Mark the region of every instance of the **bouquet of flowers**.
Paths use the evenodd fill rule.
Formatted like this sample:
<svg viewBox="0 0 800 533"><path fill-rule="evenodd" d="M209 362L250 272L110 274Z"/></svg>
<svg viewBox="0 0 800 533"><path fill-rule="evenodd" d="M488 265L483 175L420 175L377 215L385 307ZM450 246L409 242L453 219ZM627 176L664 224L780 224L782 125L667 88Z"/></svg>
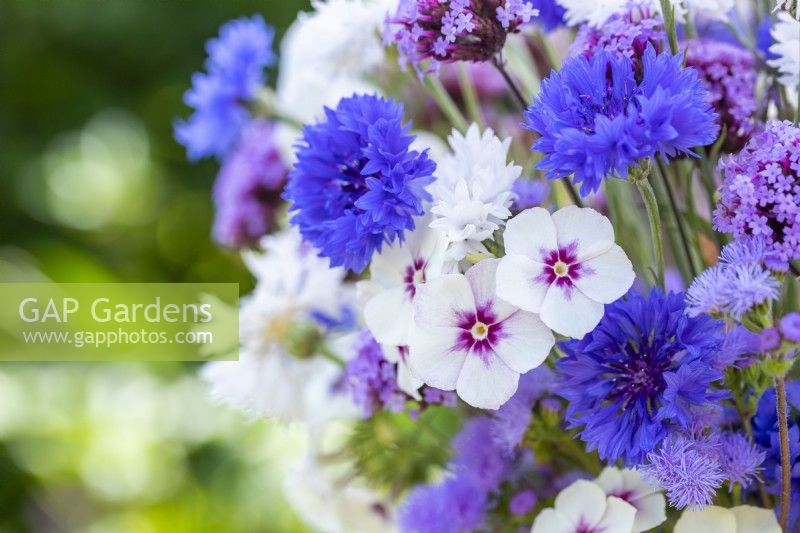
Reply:
<svg viewBox="0 0 800 533"><path fill-rule="evenodd" d="M208 60L184 96L192 115L175 123L175 135L192 159L215 158L222 164L213 191L215 241L241 253L258 284L240 305L240 360L207 364L201 371L214 397L249 413L300 424L310 437L304 462L286 474L284 491L301 518L320 531L496 531L568 532L713 531L800 531L800 384L792 367L800 342L798 266L800 259L800 24L796 0L771 2L719 0L326 0L296 18L273 53L274 31L260 15L227 22L207 45ZM275 66L278 78L268 86L267 71Z"/></svg>

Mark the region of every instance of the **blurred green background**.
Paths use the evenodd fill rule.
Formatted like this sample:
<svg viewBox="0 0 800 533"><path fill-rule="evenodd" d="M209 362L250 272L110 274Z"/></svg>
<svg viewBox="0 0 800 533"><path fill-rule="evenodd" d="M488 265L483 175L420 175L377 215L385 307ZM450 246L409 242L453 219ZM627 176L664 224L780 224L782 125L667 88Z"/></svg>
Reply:
<svg viewBox="0 0 800 533"><path fill-rule="evenodd" d="M177 281L240 282L243 294L253 284L237 255L219 250L209 239L212 212L209 191L218 166L213 160L192 166L172 137L172 120L189 112L181 102L192 72L202 67L205 43L226 20L259 12L276 27L278 40L306 1L265 0L1 0L0 5L0 154L0 281L51 279L57 281ZM0 531L293 531L302 529L281 496L280 473L298 447L298 431L247 420L240 414L212 404L192 365L57 364L0 364Z"/></svg>

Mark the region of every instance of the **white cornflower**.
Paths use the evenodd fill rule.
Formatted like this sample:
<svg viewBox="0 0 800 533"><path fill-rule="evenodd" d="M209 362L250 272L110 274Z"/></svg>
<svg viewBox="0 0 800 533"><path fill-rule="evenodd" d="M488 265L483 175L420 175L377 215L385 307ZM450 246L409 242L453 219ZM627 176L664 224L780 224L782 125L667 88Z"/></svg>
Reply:
<svg viewBox="0 0 800 533"><path fill-rule="evenodd" d="M245 262L258 281L253 293L242 299L240 314L240 357L238 361L221 361L209 363L202 368L201 375L210 384L212 397L241 409L253 416L271 416L289 419L303 419L306 411L305 387L320 376L326 376L333 382L340 370L337 365L326 359L308 354L304 358L291 354L286 343L299 325L313 328L311 313L321 313L327 316L337 316L341 311L343 295L342 283L345 273L342 269L329 269L326 260L317 257L312 249L302 241L299 233L293 228L262 239L263 253L248 252L244 254Z"/></svg>
<svg viewBox="0 0 800 533"><path fill-rule="evenodd" d="M432 211L435 216L431 226L442 231L448 242L447 259L451 261L460 261L468 253L485 251L482 241L488 239L511 213L509 209L514 197L511 191L514 182L521 174L522 168L506 161L511 138L500 141L491 129L486 129L481 135L477 125L472 124L464 136L454 129L448 140L453 153L439 161L436 173L437 179L431 187L434 203Z"/></svg>
<svg viewBox="0 0 800 533"><path fill-rule="evenodd" d="M598 0L591 2L584 0L557 0L566 10L564 18L568 25L574 26L586 23L592 26L601 26L610 16L623 13L629 9L632 3L630 0ZM736 0L669 0L675 12L676 22L684 19L688 10L695 14L699 14L707 17L726 20L729 12L734 6ZM632 4L652 9L660 14L661 8L659 0L638 0Z"/></svg>
<svg viewBox="0 0 800 533"><path fill-rule="evenodd" d="M744 505L728 509L716 506L708 506L700 510L686 510L676 523L674 533L680 533L712 532L717 533L781 533L781 529L776 519L774 510Z"/></svg>
<svg viewBox="0 0 800 533"><path fill-rule="evenodd" d="M631 533L637 509L622 499L606 495L601 487L591 481L578 480L560 492L555 500L554 507L543 510L537 515L530 533L576 533L591 532L616 533Z"/></svg>
<svg viewBox="0 0 800 533"><path fill-rule="evenodd" d="M464 274L447 274L418 286L414 304L414 329L411 334L408 361L414 375L430 386L444 390L456 390L458 396L474 407L497 410L516 392L520 375L540 365L545 359L554 343L553 335L536 315L521 310L498 299L495 294L495 277L499 260L486 259L473 266Z"/></svg>
<svg viewBox="0 0 800 533"><path fill-rule="evenodd" d="M622 470L614 467L606 467L594 482L602 488L606 495L620 498L636 508L636 513L633 526L632 533L637 533L649 530L656 527L666 521L665 504L664 495L642 479L640 472L632 469L626 469Z"/></svg>
<svg viewBox="0 0 800 533"><path fill-rule="evenodd" d="M788 12L779 12L777 21L770 32L775 42L768 50L779 57L770 60L767 62L781 73L779 80L784 86L796 91L800 85L800 20L795 19Z"/></svg>
<svg viewBox="0 0 800 533"><path fill-rule="evenodd" d="M604 313L604 305L612 302L624 295L631 286L635 277L631 263L622 248L614 243L614 230L609 220L593 209L568 206L551 215L546 209L536 207L524 211L509 221L504 233L505 255L501 260L497 275L497 295L502 299L522 309L537 314L548 327L560 334L580 339L598 324Z"/></svg>

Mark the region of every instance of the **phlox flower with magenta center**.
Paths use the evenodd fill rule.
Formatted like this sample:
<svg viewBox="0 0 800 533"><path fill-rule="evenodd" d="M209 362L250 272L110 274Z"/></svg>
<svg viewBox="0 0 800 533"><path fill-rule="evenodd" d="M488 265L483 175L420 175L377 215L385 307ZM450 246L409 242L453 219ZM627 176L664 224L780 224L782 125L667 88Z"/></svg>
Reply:
<svg viewBox="0 0 800 533"><path fill-rule="evenodd" d="M289 177L284 196L291 204L292 224L297 226L305 239L315 246L321 256L329 258L331 267L341 266L357 272L364 270L375 252L379 252L385 244L403 240L405 231L415 230L414 217L424 214L423 203L432 199L425 188L434 181L435 163L427 156L427 151L419 152L409 149L414 137L408 134L410 125L403 122L403 106L393 100L371 95L355 95L341 100L335 109L325 108L326 120L304 127L302 139L297 146L297 162Z"/></svg>
<svg viewBox="0 0 800 533"><path fill-rule="evenodd" d="M630 58L601 51L589 59L582 56L569 60L562 69L543 80L540 93L525 113L524 127L539 134L531 149L545 154L536 167L543 170L549 179L572 176L582 196L597 191L605 177L627 178L629 167L641 160L659 155L665 158L672 158L682 155L695 155L691 148L712 143L718 134L717 115L710 106L707 92L693 69L682 67L683 56L657 52L649 45L642 57L642 75L637 77L634 63Z"/></svg>

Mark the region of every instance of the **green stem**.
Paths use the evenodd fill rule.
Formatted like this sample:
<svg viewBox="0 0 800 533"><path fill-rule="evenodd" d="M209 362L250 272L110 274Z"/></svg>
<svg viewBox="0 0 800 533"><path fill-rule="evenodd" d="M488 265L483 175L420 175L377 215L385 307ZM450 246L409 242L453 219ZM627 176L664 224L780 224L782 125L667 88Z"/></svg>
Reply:
<svg viewBox="0 0 800 533"><path fill-rule="evenodd" d="M324 344L320 344L317 348L317 353L323 357L333 362L339 366L343 368L346 366L346 362L326 346Z"/></svg>
<svg viewBox="0 0 800 533"><path fill-rule="evenodd" d="M692 279L698 276L698 272L695 265L694 258L690 244L684 218L680 212L673 190L664 165L662 161L657 159L657 167L666 191L671 211L675 220L683 250L687 260Z"/></svg>
<svg viewBox="0 0 800 533"><path fill-rule="evenodd" d="M782 529L787 532L788 519L791 502L791 471L789 441L788 431L787 406L787 398L784 377L775 377L775 383L777 402L777 413L779 428L781 467L781 505L779 521Z"/></svg>
<svg viewBox="0 0 800 533"><path fill-rule="evenodd" d="M652 187L646 176L635 181L637 187L644 203L647 213L649 221L651 233L651 237L654 249L656 282L660 287L664 288L664 267L663 240L661 223L657 201Z"/></svg>
<svg viewBox="0 0 800 533"><path fill-rule="evenodd" d="M665 28L667 32L670 50L673 55L678 53L679 49L676 30L675 17L674 8L669 0L660 0L663 18L665 24Z"/></svg>
<svg viewBox="0 0 800 533"><path fill-rule="evenodd" d="M482 131L485 127L480 106L478 96L466 66L463 62L458 65L458 71L461 94L464 100L468 116L473 122L477 123Z"/></svg>
<svg viewBox="0 0 800 533"><path fill-rule="evenodd" d="M466 132L468 125L466 120L458 107L447 92L442 83L439 79L433 76L427 76L424 81L424 85L436 102L453 127L462 133Z"/></svg>

